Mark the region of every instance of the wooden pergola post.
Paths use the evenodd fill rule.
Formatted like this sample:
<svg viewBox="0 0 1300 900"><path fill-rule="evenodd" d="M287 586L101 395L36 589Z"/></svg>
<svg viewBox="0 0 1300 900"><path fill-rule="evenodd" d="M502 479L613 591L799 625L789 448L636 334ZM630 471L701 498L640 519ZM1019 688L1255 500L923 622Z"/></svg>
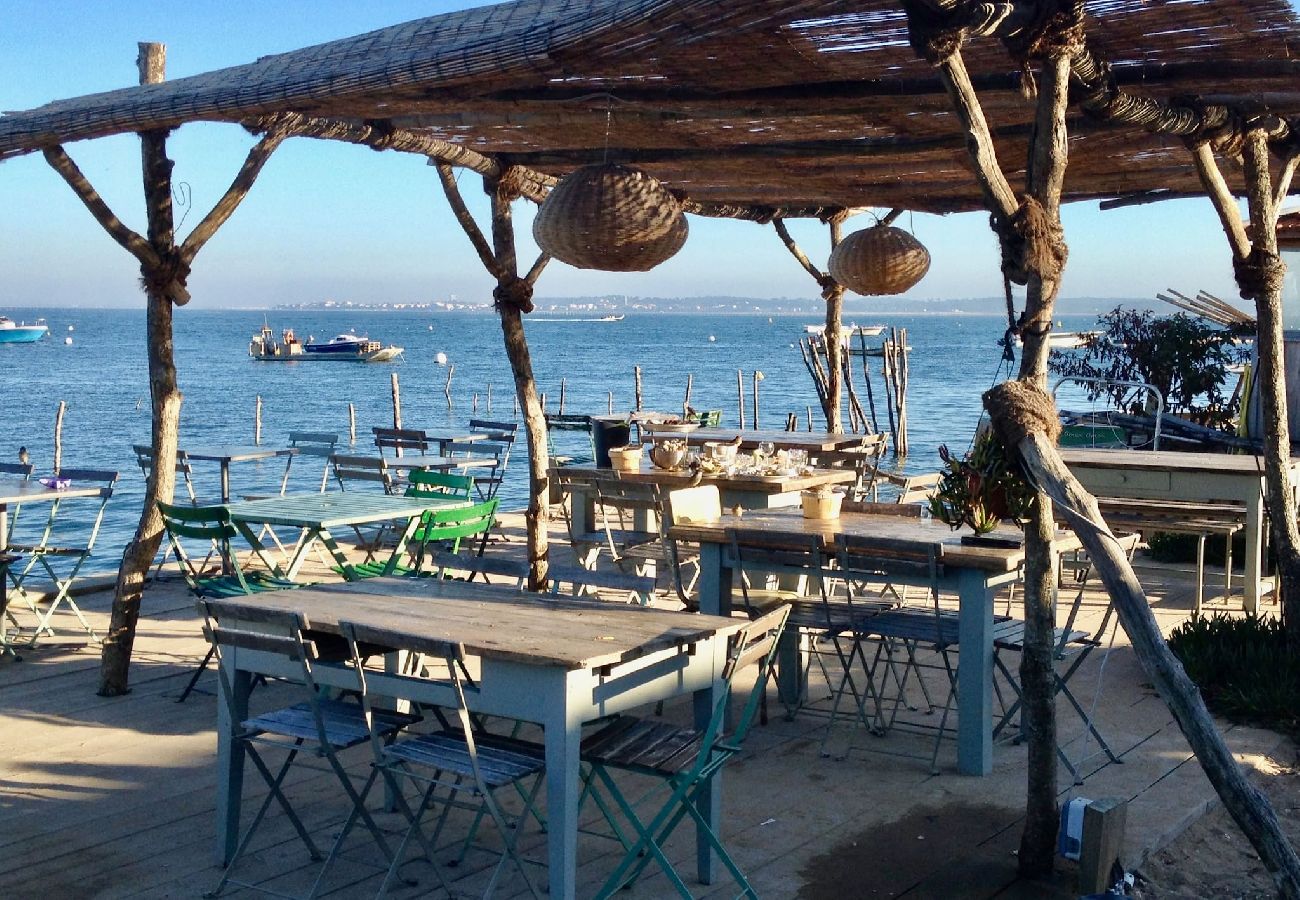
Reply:
<svg viewBox="0 0 1300 900"><path fill-rule="evenodd" d="M772 218L773 227L787 249L804 270L808 272L821 288L821 295L825 303L825 323L823 338L827 356L827 367L824 392L817 390L829 433L843 433L841 404L843 377L842 314L845 289L827 272L823 272L816 266L793 238L781 216ZM830 248L832 253L842 238L842 225L847 216L844 210L828 217L827 221L830 231Z"/></svg>
<svg viewBox="0 0 1300 900"><path fill-rule="evenodd" d="M1186 116L1171 116L1149 100L1126 104L1105 70L1089 53L1079 24L1080 6L1064 3L1044 8L1036 28L1019 18L1006 26L1016 41L1004 37L1015 56L1045 57L1028 169L1028 196L1018 205L998 164L991 135L958 52L963 39L974 33L997 33L1007 19L962 22L950 16L945 0L926 0L908 10L913 46L938 65L967 133L968 148L1003 249L1003 274L1027 286L1026 310L1020 324L1024 348L1019 378L987 392L984 405L1003 446L1016 454L1039 497L1031 523L1026 526L1026 645L1021 671L1030 744L1027 813L1019 860L1022 873L1035 874L1050 870L1054 859L1055 811L1055 747L1045 742L1053 723L1053 690L1042 683L1051 670L1050 643L1054 612L1049 613L1049 581L1054 567L1050 545L1051 503L1055 503L1082 540L1106 586L1143 669L1169 707L1215 789L1272 874L1283 897L1300 897L1300 860L1282 832L1268 801L1246 778L1215 727L1196 688L1168 648L1133 569L1101 517L1094 498L1081 487L1057 454L1054 436L1059 428L1054 401L1043 385L1053 301L1066 253L1058 215L1066 152L1065 109L1071 76L1092 88L1093 102L1119 122L1138 120L1154 130L1193 127ZM1050 771L1045 755L1052 748Z"/></svg>
<svg viewBox="0 0 1300 900"><path fill-rule="evenodd" d="M533 287L550 258L543 253L524 276L519 276L511 204L520 195L519 174L509 166L499 175L484 175L484 186L491 199L491 246L475 222L461 195L452 166L444 162L435 162L443 189L454 214L487 270L498 281L493 296L500 319L506 353L511 365L519 407L523 412L530 467L529 505L526 516L529 589L539 591L545 589L549 564L548 539L549 511L549 459L545 419L532 368L529 350L521 316L532 309Z"/></svg>
<svg viewBox="0 0 1300 900"><path fill-rule="evenodd" d="M183 396L179 388L174 358L172 329L173 305L184 305L190 298L186 283L195 255L238 208L270 155L289 134L284 121L272 116L267 133L253 147L229 188L180 246L176 245L172 208L172 162L166 155L167 130L141 132L143 182L148 225L147 239L128 228L116 216L61 146L46 147L43 154L109 235L138 259L147 306L148 366L151 401L151 438L154 460L137 529L122 558L116 582L110 623L101 654L100 696L116 696L129 691L129 668L145 578L161 543L163 528L157 501L171 502L174 492L178 426ZM165 78L166 45L140 42L138 61L141 84L161 83Z"/></svg>
<svg viewBox="0 0 1300 900"><path fill-rule="evenodd" d="M1252 301L1256 307L1258 368L1255 381L1261 404L1265 466L1265 498L1277 559L1283 620L1291 650L1300 653L1300 536L1293 504L1290 474L1291 441L1283 359L1282 290L1286 269L1276 241L1277 217L1300 158L1300 148L1293 148L1282 164L1275 183L1270 170L1268 131L1261 127L1247 131L1240 147L1244 170L1250 226L1248 230L1217 163L1210 140L1199 141L1192 148L1197 170L1219 217L1232 252L1233 265L1242 298Z"/></svg>

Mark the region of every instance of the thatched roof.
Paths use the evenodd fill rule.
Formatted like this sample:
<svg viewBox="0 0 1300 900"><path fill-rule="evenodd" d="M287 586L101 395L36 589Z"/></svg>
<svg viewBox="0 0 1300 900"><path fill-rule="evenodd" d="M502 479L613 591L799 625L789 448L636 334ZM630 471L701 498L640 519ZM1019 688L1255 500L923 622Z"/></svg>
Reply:
<svg viewBox="0 0 1300 900"><path fill-rule="evenodd" d="M285 111L407 128L555 175L600 159L636 162L697 201L777 206L895 206L935 212L983 208L949 99L930 66L908 45L907 19L898 0L522 0L423 19L189 78L67 100L0 117L0 158L58 143L200 121L251 122ZM1215 102L1255 100L1286 116L1300 115L1300 22L1287 0L1094 0L1087 4L1089 50L1112 65L1118 84L1137 96L1203 95ZM1066 199L1107 198L1148 191L1201 193L1181 139L1105 124L1074 113ZM1019 67L995 37L970 41L963 52L1007 165L1021 166L1034 106L1021 94Z"/></svg>

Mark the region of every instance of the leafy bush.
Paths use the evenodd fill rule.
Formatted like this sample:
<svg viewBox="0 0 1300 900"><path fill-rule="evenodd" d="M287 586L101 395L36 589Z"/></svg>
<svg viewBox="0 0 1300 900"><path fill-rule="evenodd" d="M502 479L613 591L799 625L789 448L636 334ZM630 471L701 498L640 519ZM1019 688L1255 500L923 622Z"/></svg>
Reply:
<svg viewBox="0 0 1300 900"><path fill-rule="evenodd" d="M1052 351L1048 363L1050 371L1065 376L1100 378L1109 381L1144 381L1160 393L1168 413L1187 417L1212 427L1229 428L1236 412L1237 398L1225 396L1223 390L1228 365L1241 361L1243 352L1234 346L1235 334L1181 313L1159 318L1151 312L1117 308L1099 319L1103 330L1089 338L1080 349L1066 352ZM1127 387L1099 385L1087 387L1090 401L1105 396L1119 409L1132 414L1143 414L1147 395Z"/></svg>
<svg viewBox="0 0 1300 900"><path fill-rule="evenodd" d="M1189 676L1199 687L1207 705L1214 712L1235 721L1272 728L1295 735L1300 731L1300 659L1288 651L1285 632L1280 619L1269 616L1233 616L1217 613L1209 617L1194 617L1173 630L1168 640L1169 647L1182 663Z"/></svg>

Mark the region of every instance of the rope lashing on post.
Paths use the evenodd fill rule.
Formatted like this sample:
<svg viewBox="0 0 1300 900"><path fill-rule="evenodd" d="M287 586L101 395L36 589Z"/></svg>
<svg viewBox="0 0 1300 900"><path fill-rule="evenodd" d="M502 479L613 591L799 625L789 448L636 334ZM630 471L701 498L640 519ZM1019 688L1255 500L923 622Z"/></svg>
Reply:
<svg viewBox="0 0 1300 900"><path fill-rule="evenodd" d="M844 289L831 275L825 274L817 279L818 283L821 288L821 296L823 300L829 300L838 293L843 293Z"/></svg>
<svg viewBox="0 0 1300 900"><path fill-rule="evenodd" d="M1014 453L1020 442L1029 434L1043 433L1055 444L1061 432L1061 426L1054 401L1047 392L1029 382L1009 380L988 390L982 399L997 438L1010 453Z"/></svg>
<svg viewBox="0 0 1300 900"><path fill-rule="evenodd" d="M909 42L918 55L934 65L940 65L958 51L967 37L993 33L1015 10L1015 4L1010 2L992 3L975 3L946 10L940 10L926 3L913 0L903 0L902 5L907 15L909 24Z"/></svg>
<svg viewBox="0 0 1300 900"><path fill-rule="evenodd" d="M494 307L499 310L504 306L513 306L523 313L529 313L533 311L534 305L532 301L533 291L533 286L524 279L515 277L498 284L493 291Z"/></svg>
<svg viewBox="0 0 1300 900"><path fill-rule="evenodd" d="M504 167L493 183L493 188L499 196L506 200L513 201L527 194L526 188L531 184L530 172L525 168L517 165L509 165Z"/></svg>
<svg viewBox="0 0 1300 900"><path fill-rule="evenodd" d="M1244 258L1234 256L1233 263L1235 277L1240 288L1240 296L1246 300L1256 300L1262 297L1280 294L1288 268L1278 254L1267 254L1256 241L1249 255Z"/></svg>
<svg viewBox="0 0 1300 900"><path fill-rule="evenodd" d="M148 266L141 264L140 288L147 292L157 292L167 296L178 305L183 305L189 301L190 295L185 286L190 273L190 267L183 259L179 251L173 250L156 265Z"/></svg>

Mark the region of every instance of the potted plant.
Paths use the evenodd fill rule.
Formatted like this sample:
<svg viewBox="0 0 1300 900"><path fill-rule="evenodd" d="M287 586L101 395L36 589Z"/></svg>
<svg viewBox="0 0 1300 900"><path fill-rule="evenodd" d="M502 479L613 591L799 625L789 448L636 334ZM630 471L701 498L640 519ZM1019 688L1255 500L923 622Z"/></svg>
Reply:
<svg viewBox="0 0 1300 900"><path fill-rule="evenodd" d="M1035 494L1010 464L1003 447L989 431L985 430L978 435L970 450L961 458L954 456L944 444L938 450L944 466L938 485L929 502L933 517L949 525L955 530L965 525L971 527L977 535L985 534L1005 520L1023 521L1027 516Z"/></svg>

